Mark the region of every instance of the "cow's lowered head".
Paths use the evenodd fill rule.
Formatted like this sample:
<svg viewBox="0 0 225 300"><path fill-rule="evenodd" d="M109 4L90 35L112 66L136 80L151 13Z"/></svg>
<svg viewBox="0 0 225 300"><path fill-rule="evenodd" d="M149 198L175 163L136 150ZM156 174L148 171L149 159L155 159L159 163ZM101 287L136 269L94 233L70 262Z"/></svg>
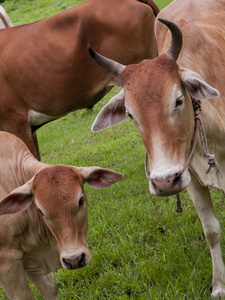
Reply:
<svg viewBox="0 0 225 300"><path fill-rule="evenodd" d="M84 266L89 262L91 257L89 248L86 242L86 233L88 221L88 205L86 195L82 185L86 182L94 188L99 189L105 188L119 181L123 178L122 174L111 170L98 167L78 167L59 165L45 167L37 173L34 177L23 185L13 190L10 194L0 201L0 215L18 213L30 209L27 213L32 216L32 224L37 217L37 227L43 226L48 228L53 235L58 244L61 266L66 269L76 269ZM23 221L27 218L25 213L22 217Z"/></svg>
<svg viewBox="0 0 225 300"><path fill-rule="evenodd" d="M122 122L129 116L139 131L149 157L150 163L150 192L159 196L165 196L175 194L181 191L189 185L190 181L190 175L187 169L179 176L177 176L183 168L189 155L195 126L194 115L191 98L204 99L219 97L219 92L208 84L205 81L199 74L191 70L178 66L177 62L182 46L182 35L181 31L176 24L165 19L159 19L159 21L165 24L173 35L167 52L152 60L146 59L137 64L125 66L111 60L98 54L89 46L89 52L94 61L100 66L113 74L123 87L120 94L111 99L103 108L98 115L92 127L93 132L97 132Z"/></svg>

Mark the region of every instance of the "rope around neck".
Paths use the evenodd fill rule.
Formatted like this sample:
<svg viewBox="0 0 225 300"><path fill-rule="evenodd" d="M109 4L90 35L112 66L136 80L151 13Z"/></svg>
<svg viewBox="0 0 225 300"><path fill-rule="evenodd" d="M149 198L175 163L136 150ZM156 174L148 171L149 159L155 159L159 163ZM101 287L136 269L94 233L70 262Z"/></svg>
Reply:
<svg viewBox="0 0 225 300"><path fill-rule="evenodd" d="M200 100L191 97L193 107L195 116L195 127L194 138L192 144L192 148L188 158L182 170L178 173L177 177L181 176L184 171L187 167L194 153L195 148L196 146L198 133L198 129L199 129L200 137L203 150L204 154L208 159L209 168L206 172L207 175L210 171L212 167L216 169L216 175L219 176L219 172L220 173L218 164L216 161L215 156L214 154L210 154L208 150L208 145L205 130L202 122L197 113L198 110L201 111L201 104ZM152 182L152 180L149 175L147 168L148 160L148 154L146 150L145 153L145 171L147 179L151 182ZM177 207L176 212L182 212L181 202L179 196L179 192L177 195Z"/></svg>
<svg viewBox="0 0 225 300"><path fill-rule="evenodd" d="M199 126L200 120L197 114L197 110L201 110L200 104L200 100L195 99L191 98L192 100L193 107L195 114L195 126L194 137L192 143L192 148L190 152L189 156L184 166L180 172L176 175L176 179L177 178L182 175L182 174L187 167L192 157L193 156L197 141L198 133ZM145 171L147 179L151 182L153 181L150 177L148 173L147 166L148 158L148 154L146 150L145 153ZM207 144L207 141L206 142Z"/></svg>
<svg viewBox="0 0 225 300"><path fill-rule="evenodd" d="M193 156L197 141L198 132L198 128L199 130L201 142L204 154L208 159L209 168L206 172L207 175L211 169L211 168L215 168L216 169L216 173L218 176L220 172L218 164L216 161L215 156L214 154L210 154L208 150L208 145L205 130L202 122L197 112L198 110L201 111L201 104L200 100L191 97L193 107L195 115L195 128L194 137L192 143L192 148L188 158L184 166L180 172L178 173L176 177L177 177L181 176L184 171L187 167L192 157ZM152 182L152 180L149 175L147 168L148 160L148 154L146 150L145 153L145 171L147 179L151 182Z"/></svg>

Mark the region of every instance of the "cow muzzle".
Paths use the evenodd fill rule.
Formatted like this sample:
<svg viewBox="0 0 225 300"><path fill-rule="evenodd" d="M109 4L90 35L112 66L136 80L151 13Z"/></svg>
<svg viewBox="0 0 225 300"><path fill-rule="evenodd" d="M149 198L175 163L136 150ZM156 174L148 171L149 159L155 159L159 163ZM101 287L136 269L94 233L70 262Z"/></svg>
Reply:
<svg viewBox="0 0 225 300"><path fill-rule="evenodd" d="M80 256L73 258L75 259L67 258L63 258L63 262L67 269L76 269L82 267L86 265L85 260L85 255L83 252Z"/></svg>
<svg viewBox="0 0 225 300"><path fill-rule="evenodd" d="M83 251L82 251L79 253L74 255L68 256L65 253L61 258L61 262L64 269L66 269L71 270L80 268L86 266L86 265L90 260L91 257L89 252Z"/></svg>
<svg viewBox="0 0 225 300"><path fill-rule="evenodd" d="M188 170L187 169L180 175L179 176L179 172L174 173L171 175L161 176L163 175L155 175L154 177L154 172L152 172L151 177L151 181L149 182L150 192L152 194L159 196L168 196L176 194L180 192L188 186L190 182L191 178Z"/></svg>

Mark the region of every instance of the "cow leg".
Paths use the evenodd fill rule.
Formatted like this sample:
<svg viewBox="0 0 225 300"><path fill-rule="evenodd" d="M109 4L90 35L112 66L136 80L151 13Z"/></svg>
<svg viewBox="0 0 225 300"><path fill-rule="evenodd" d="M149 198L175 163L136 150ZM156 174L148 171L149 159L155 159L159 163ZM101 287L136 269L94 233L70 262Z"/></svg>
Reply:
<svg viewBox="0 0 225 300"><path fill-rule="evenodd" d="M17 251L7 251L9 250L0 253L0 283L2 287L9 299L18 300L34 300L33 294L29 288L26 278L25 273L23 266L22 259Z"/></svg>
<svg viewBox="0 0 225 300"><path fill-rule="evenodd" d="M213 278L212 282L213 288L212 293L212 297L215 298L222 296L225 292L225 287L223 283L225 278L224 277L224 266L221 249L220 242L221 233L220 226L219 222L215 216L213 206L210 195L208 187L204 187L200 185L196 178L192 175L192 181L188 188L188 191L192 199L202 224L205 236L208 242L210 249L212 258L213 272Z"/></svg>
<svg viewBox="0 0 225 300"><path fill-rule="evenodd" d="M37 138L36 131L32 133L32 136L33 142L35 146L37 153L37 155L35 157L40 161L41 160L40 155L39 147Z"/></svg>
<svg viewBox="0 0 225 300"><path fill-rule="evenodd" d="M60 299L57 297L57 289L53 278L51 274L41 275L33 273L28 273L27 272L28 276L35 285L38 291L43 295L46 300L56 300Z"/></svg>
<svg viewBox="0 0 225 300"><path fill-rule="evenodd" d="M31 127L30 126L27 119L22 116L19 120L19 115L15 115L12 113L13 114L6 116L9 118L10 122L7 121L7 120L3 122L3 126L4 131L10 132L18 137L23 140L23 141L34 156L35 158L40 159L39 152L38 147L37 149L36 142L37 142L35 136L32 135Z"/></svg>

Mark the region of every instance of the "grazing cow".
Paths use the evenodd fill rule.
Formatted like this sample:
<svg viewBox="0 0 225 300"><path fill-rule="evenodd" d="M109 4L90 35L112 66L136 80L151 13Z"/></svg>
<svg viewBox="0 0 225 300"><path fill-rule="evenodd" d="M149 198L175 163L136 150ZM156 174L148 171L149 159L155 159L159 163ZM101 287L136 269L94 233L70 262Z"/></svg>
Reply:
<svg viewBox="0 0 225 300"><path fill-rule="evenodd" d="M13 25L10 19L5 10L1 5L0 7L0 29L11 27L13 27Z"/></svg>
<svg viewBox="0 0 225 300"><path fill-rule="evenodd" d="M225 1L221 0L196 1L188 0L175 0L159 14L161 22L156 22L156 28L159 56L152 60L144 60L138 64L130 65L126 67L99 55L90 48L89 52L97 63L113 74L117 79L121 81L124 88L116 101L110 101L102 110L97 117L92 127L93 131L98 131L123 121L130 116L140 133L149 158L150 176L147 174L150 181L150 192L159 196L164 196L178 193L188 186L188 190L201 220L204 232L211 251L213 267L213 286L212 295L215 299L225 293L225 285L224 266L221 252L220 241L221 232L219 223L215 216L209 190L209 186L225 191L224 154L225 144L225 120L224 116L225 106L225 83L224 79L225 59L225 24L224 19ZM199 100L205 99L201 104L201 111L198 117L196 111L199 107ZM199 126L200 135L196 138ZM208 157L210 166L206 165Z"/></svg>
<svg viewBox="0 0 225 300"><path fill-rule="evenodd" d="M39 158L38 147L35 131L44 124L67 114L72 111L93 106L115 85L112 75L97 67L95 63L91 60L86 50L87 43L91 42L97 50L125 64L136 63L146 58L154 58L157 54L157 47L154 32L154 22L158 9L152 0L112 0L108 1L102 0L89 0L79 5L63 11L53 16L35 23L9 28L0 32L0 84L1 88L0 99L0 130L11 132L22 139L36 158Z"/></svg>
<svg viewBox="0 0 225 300"><path fill-rule="evenodd" d="M55 285L50 273L62 267L66 269L75 269L85 266L90 260L90 254L86 239L86 231L88 219L87 198L83 186L85 182L97 189L105 188L122 179L122 174L111 170L97 167L79 167L60 165L51 166L40 162L34 158L23 141L8 132L0 132L1 143L0 150L0 197L3 198L0 202L0 283L9 299L27 300L34 299L26 281L26 275L33 281L37 288L45 298L51 300L58 299Z"/></svg>

